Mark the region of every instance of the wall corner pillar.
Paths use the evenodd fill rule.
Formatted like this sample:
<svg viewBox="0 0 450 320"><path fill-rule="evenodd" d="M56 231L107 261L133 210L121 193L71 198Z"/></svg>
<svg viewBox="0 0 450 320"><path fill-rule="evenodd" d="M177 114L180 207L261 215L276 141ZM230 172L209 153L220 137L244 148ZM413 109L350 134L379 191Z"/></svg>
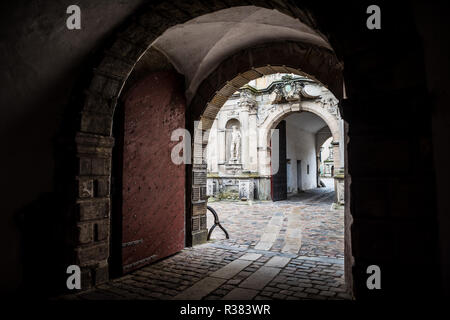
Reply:
<svg viewBox="0 0 450 320"><path fill-rule="evenodd" d="M73 236L74 263L80 267L81 271L82 290L88 289L94 286L109 280L108 264L110 231L110 187L112 150L114 143L114 137L78 132L75 139L76 143L76 155L78 160L76 177L77 183L76 212Z"/></svg>

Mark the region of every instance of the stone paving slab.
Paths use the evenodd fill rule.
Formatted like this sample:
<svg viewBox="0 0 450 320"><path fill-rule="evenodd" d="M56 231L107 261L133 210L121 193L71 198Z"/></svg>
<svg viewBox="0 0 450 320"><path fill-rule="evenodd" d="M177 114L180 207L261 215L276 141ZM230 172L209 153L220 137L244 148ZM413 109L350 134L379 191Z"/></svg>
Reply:
<svg viewBox="0 0 450 320"><path fill-rule="evenodd" d="M251 300L260 292L257 290L248 289L242 288L236 288L231 291L225 296L224 296L223 300Z"/></svg>
<svg viewBox="0 0 450 320"><path fill-rule="evenodd" d="M275 236L272 242L269 238L269 241L260 241L255 247L255 249L260 250L268 250L272 247L275 240Z"/></svg>
<svg viewBox="0 0 450 320"><path fill-rule="evenodd" d="M272 251L266 250L246 249L245 248L235 247L224 244L223 245L221 242L211 243L210 245L211 247L223 249L228 250L232 250L248 252L261 254L267 256L271 257L274 256L280 256L292 258L295 258L300 257L296 254L289 253L283 252Z"/></svg>
<svg viewBox="0 0 450 320"><path fill-rule="evenodd" d="M325 257L314 257L302 256L298 256L297 259L302 260L306 260L322 262L337 264L344 264L344 259L340 259Z"/></svg>
<svg viewBox="0 0 450 320"><path fill-rule="evenodd" d="M282 268L286 266L289 262L292 259L285 257L277 256L273 256L265 265L267 267L275 267Z"/></svg>
<svg viewBox="0 0 450 320"><path fill-rule="evenodd" d="M222 279L214 277L206 277L198 282L194 285L183 292L174 297L175 300L200 300L206 296L217 288L225 282L225 279Z"/></svg>
<svg viewBox="0 0 450 320"><path fill-rule="evenodd" d="M284 219L284 214L280 212L275 212L266 227L263 234L261 236L260 241L256 244L255 249L264 250L269 250L273 245L282 227Z"/></svg>
<svg viewBox="0 0 450 320"><path fill-rule="evenodd" d="M288 238L287 240L286 238L286 242L281 251L283 252L292 253L298 253L301 247L301 243L297 243L297 242Z"/></svg>
<svg viewBox="0 0 450 320"><path fill-rule="evenodd" d="M240 284L240 287L245 288L258 290L262 290L281 270L280 268L269 267L267 266L263 266L254 273L248 277L245 281Z"/></svg>
<svg viewBox="0 0 450 320"><path fill-rule="evenodd" d="M225 279L230 279L252 263L252 260L246 260L239 258L213 273L209 276L213 277Z"/></svg>
<svg viewBox="0 0 450 320"><path fill-rule="evenodd" d="M248 253L244 255L239 258L240 259L244 260L248 260L252 261L256 260L262 256L261 254L253 253Z"/></svg>

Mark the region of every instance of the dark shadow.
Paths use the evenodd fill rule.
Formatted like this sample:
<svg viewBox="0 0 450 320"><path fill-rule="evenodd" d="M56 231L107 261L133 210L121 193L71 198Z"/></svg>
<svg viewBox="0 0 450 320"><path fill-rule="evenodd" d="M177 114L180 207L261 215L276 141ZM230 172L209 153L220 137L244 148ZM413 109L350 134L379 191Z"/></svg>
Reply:
<svg viewBox="0 0 450 320"><path fill-rule="evenodd" d="M53 193L44 193L36 200L18 212L15 217L20 231L21 237L20 241L21 247L20 256L23 266L23 279L20 294L34 299L44 298L61 293L66 289L65 285L67 276L66 269L68 265L68 254L67 245L70 234L66 228L67 222L62 210L63 208L64 199Z"/></svg>
<svg viewBox="0 0 450 320"><path fill-rule="evenodd" d="M123 275L122 256L122 230L123 226L122 211L122 180L123 176L124 132L124 107L122 102L119 102L115 112L113 124L113 135L115 138L115 145L112 151L111 187L111 223L110 246L109 269L110 277L113 278L119 277Z"/></svg>

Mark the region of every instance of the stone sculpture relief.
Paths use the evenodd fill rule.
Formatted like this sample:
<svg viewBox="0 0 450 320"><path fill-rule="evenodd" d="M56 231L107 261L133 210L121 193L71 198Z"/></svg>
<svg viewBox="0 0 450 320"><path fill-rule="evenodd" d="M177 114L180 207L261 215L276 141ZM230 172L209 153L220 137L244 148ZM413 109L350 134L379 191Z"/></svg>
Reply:
<svg viewBox="0 0 450 320"><path fill-rule="evenodd" d="M238 162L240 158L240 148L241 136L240 131L236 128L238 127L234 125L232 126L231 141L230 152L231 156L230 158L230 162Z"/></svg>

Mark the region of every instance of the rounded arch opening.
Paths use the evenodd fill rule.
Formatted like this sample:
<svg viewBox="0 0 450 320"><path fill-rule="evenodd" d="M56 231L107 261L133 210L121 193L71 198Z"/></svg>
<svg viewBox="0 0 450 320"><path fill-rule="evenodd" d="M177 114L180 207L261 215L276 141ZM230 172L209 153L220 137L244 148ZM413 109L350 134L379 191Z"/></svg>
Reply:
<svg viewBox="0 0 450 320"><path fill-rule="evenodd" d="M302 41L292 36L281 41L265 38L261 42L257 41L250 46L242 43L224 56L217 60L217 64L210 64L209 71L201 71L202 77L194 76L197 82L197 86L185 85L186 97L189 101L187 109L187 125L194 139L194 145L205 146L204 136L196 134L197 130L204 132L210 128L218 111L223 104L238 88L252 80L265 75L277 73L289 73L304 75L326 85L339 98L342 94L342 66L329 45L322 45L309 41ZM183 21L175 20L170 23L159 24L151 10L141 17L119 37L95 71L81 114L80 130L77 134L77 145L79 149L91 148L92 153L81 153L77 155L80 164L91 163L92 156L104 159L105 176L111 177L110 151L112 146L112 122L116 105L120 98L123 88L131 84L126 82L138 62L142 61L156 39L155 35L161 35L173 24L179 24L206 13L193 13ZM201 155L197 155L194 147L192 167L187 170L186 197L186 244L191 245L204 242L206 238L206 222L204 218L206 211L206 187L205 183L206 167ZM162 44L152 47L163 53L174 66L176 60L171 60ZM92 206L97 199L83 199L82 207ZM109 208L111 196L110 192L104 195L105 208ZM87 271L95 274L97 268L86 264ZM193 127L192 120L200 120L201 127ZM106 260L101 258L100 264L104 269ZM84 178L88 178L89 174L80 173ZM297 15L293 13L294 18L298 19ZM178 65L175 69L182 70Z"/></svg>
<svg viewBox="0 0 450 320"><path fill-rule="evenodd" d="M326 116L327 108L323 106L323 100L319 100L316 106L305 98L305 101L298 101L287 103L274 105L276 111L271 113L259 123L267 127L267 129L262 136L261 141L268 141L269 130L274 128L282 121L293 115L307 115L320 120L314 124L314 128L309 128L308 142L312 142L312 152L309 153L307 158L295 157L286 156L285 161L289 162L293 173L292 176L297 181L283 182L292 189L288 191L293 193L294 188L296 193L299 193L301 199L303 189L317 188L319 181L319 159L317 158L318 150L324 141L318 142L314 146L314 135L321 133L327 137L332 136L332 130L328 128L330 126L334 130L336 142L340 140L339 131L339 125L333 122L332 118ZM227 198L235 191L235 195L241 199L249 200L248 196L257 203L258 197L265 192L269 195L273 184L271 180L271 171L267 172L264 178L259 170L252 171L251 167L245 167L245 161L242 168L243 171L250 168L249 172L252 177L250 180L242 174L238 170L232 173L230 169L237 169L230 166L227 168L226 163L220 164L220 157L216 157L219 161L217 166L204 159L208 164L208 171L209 169L207 191L214 193L224 187L224 199L232 200L234 198ZM210 130L208 133L208 138L216 142L220 137L221 123L227 123L227 117L233 119L231 114L244 114L250 118L252 113L254 113L255 120L260 114L254 111L255 107L255 101L260 104L261 99L253 97L247 86L244 85L239 88L239 93L233 93L230 98L214 116L214 121L208 122L204 121L206 130ZM225 204L221 205L221 195L215 196L211 205L220 214L221 208L226 211L227 209ZM299 168L303 171L304 186L298 186L296 170ZM272 243L252 243L256 249L266 248L263 250L270 250ZM265 148L258 144L257 147L259 155L270 151L266 142ZM328 190L328 194L314 194L314 196L331 199L332 195ZM267 93L267 98L271 103L275 100L271 93ZM334 181L331 184L322 189L334 189ZM342 213L342 223L340 226L342 229L342 245L343 243L343 228L344 222ZM291 249L296 248L297 243L294 240ZM254 194L248 193L248 186L253 190ZM307 250L311 249L313 246L311 241ZM343 245L340 254L344 255ZM302 108L302 104L307 104L306 108ZM251 242L251 236L246 240ZM233 179L241 181L231 182ZM251 128L251 119L248 125ZM321 108L317 111L313 108ZM294 218L289 215L288 219ZM249 155L251 154L250 147L249 148ZM287 206L286 202L281 203ZM277 208L280 212L283 209ZM212 146L208 143L208 148ZM252 145L249 141L248 146ZM229 181L224 182L225 178ZM236 109L233 111L233 105ZM207 138L204 143L208 142ZM313 110L317 112L308 111Z"/></svg>
<svg viewBox="0 0 450 320"><path fill-rule="evenodd" d="M300 104L299 109L293 109L295 110L290 109L284 110L275 115L270 119L268 119L268 123L266 125L267 128L273 129L282 121L286 118L293 114L300 114L303 112L308 112L313 114L317 116L325 122L330 131L332 138L333 136L333 141L338 142L342 139L339 130L338 119L332 117L321 109L320 108L308 106L307 104ZM270 132L267 132L267 139L270 139Z"/></svg>

